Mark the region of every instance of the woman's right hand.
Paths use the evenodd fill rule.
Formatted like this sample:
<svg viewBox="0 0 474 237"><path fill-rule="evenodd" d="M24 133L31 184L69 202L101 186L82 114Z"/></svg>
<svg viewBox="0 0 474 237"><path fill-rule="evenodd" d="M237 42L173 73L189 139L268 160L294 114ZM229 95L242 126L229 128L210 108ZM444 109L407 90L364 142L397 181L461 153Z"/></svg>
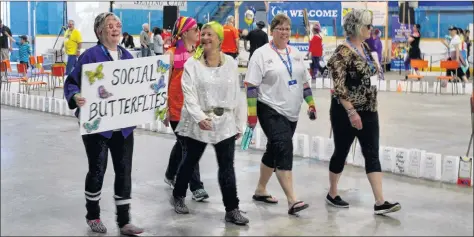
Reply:
<svg viewBox="0 0 474 237"><path fill-rule="evenodd" d="M209 118L207 118L203 120L198 123L200 128L203 130L212 130L212 120Z"/></svg>
<svg viewBox="0 0 474 237"><path fill-rule="evenodd" d="M82 107L85 103L86 102L85 98L84 98L78 93L76 94L75 94L73 98L74 98L75 102L78 107Z"/></svg>
<svg viewBox="0 0 474 237"><path fill-rule="evenodd" d="M353 114L349 116L350 121L352 126L357 129L360 130L364 127L362 127L362 122L360 117L358 113L356 112L353 113Z"/></svg>

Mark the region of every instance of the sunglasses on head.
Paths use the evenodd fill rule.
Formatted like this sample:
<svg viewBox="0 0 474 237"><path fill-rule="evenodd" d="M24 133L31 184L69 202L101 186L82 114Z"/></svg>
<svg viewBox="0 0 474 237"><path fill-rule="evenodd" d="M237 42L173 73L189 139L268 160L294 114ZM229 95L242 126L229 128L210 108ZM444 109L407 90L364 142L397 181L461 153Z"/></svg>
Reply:
<svg viewBox="0 0 474 237"><path fill-rule="evenodd" d="M369 29L373 28L373 25L371 24L367 25L366 24L367 29Z"/></svg>

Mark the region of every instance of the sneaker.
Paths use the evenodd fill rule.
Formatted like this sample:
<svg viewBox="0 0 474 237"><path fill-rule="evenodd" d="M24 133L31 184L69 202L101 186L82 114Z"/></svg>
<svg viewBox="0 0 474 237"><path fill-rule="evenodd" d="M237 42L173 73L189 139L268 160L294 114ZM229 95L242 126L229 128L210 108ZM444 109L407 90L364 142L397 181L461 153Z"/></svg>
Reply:
<svg viewBox="0 0 474 237"><path fill-rule="evenodd" d="M234 210L227 212L226 211L225 220L226 222L230 222L235 224L238 225L245 225L249 223L249 219L241 214L243 212L238 209L234 209Z"/></svg>
<svg viewBox="0 0 474 237"><path fill-rule="evenodd" d="M207 192L203 189L199 189L192 192L192 199L195 201L199 202L209 198L209 196Z"/></svg>
<svg viewBox="0 0 474 237"><path fill-rule="evenodd" d="M173 203L174 208L176 213L181 214L188 214L189 212L189 210L185 203L185 198L183 197L178 198L174 197L172 197Z"/></svg>
<svg viewBox="0 0 474 237"><path fill-rule="evenodd" d="M374 211L376 215L380 215L388 213L395 212L401 210L401 206L398 202L394 203L393 204L386 201L381 205L374 205Z"/></svg>
<svg viewBox="0 0 474 237"><path fill-rule="evenodd" d="M127 235L131 236L140 234L144 232L144 229L137 227L132 224L127 224L121 228L120 229L120 233L123 235Z"/></svg>
<svg viewBox="0 0 474 237"><path fill-rule="evenodd" d="M172 189L174 189L175 183L175 179L170 179L166 178L165 177L164 182L169 185Z"/></svg>
<svg viewBox="0 0 474 237"><path fill-rule="evenodd" d="M326 197L326 202L330 205L335 206L333 207L343 208L347 208L349 207L349 203L345 202L347 201L342 200L340 196L339 195L334 198L332 198L328 193Z"/></svg>
<svg viewBox="0 0 474 237"><path fill-rule="evenodd" d="M107 229L100 219L96 219L94 220L86 220L87 223L93 232L100 233L106 233L107 231Z"/></svg>

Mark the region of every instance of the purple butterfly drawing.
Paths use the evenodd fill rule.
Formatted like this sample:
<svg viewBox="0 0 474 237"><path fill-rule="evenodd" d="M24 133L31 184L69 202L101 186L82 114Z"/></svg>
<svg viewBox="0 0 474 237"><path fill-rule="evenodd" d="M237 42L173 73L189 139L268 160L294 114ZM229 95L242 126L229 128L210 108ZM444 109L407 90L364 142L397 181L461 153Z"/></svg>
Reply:
<svg viewBox="0 0 474 237"><path fill-rule="evenodd" d="M112 96L113 96L113 94L107 91L103 85L102 85L98 87L98 93L100 98L102 99L106 99Z"/></svg>

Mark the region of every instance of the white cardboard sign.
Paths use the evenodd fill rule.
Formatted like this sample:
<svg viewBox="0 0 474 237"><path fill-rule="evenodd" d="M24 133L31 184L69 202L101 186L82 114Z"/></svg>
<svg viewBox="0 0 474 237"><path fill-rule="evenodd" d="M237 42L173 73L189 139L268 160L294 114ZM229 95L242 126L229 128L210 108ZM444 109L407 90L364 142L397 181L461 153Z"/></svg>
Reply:
<svg viewBox="0 0 474 237"><path fill-rule="evenodd" d="M167 91L169 79L169 55L160 55L151 57L96 63L83 65L82 70L82 81L81 96L86 99L85 105L81 107L80 118L80 135L96 133L134 126L147 123L151 123L157 119L155 113L162 117L166 114L167 100Z"/></svg>

